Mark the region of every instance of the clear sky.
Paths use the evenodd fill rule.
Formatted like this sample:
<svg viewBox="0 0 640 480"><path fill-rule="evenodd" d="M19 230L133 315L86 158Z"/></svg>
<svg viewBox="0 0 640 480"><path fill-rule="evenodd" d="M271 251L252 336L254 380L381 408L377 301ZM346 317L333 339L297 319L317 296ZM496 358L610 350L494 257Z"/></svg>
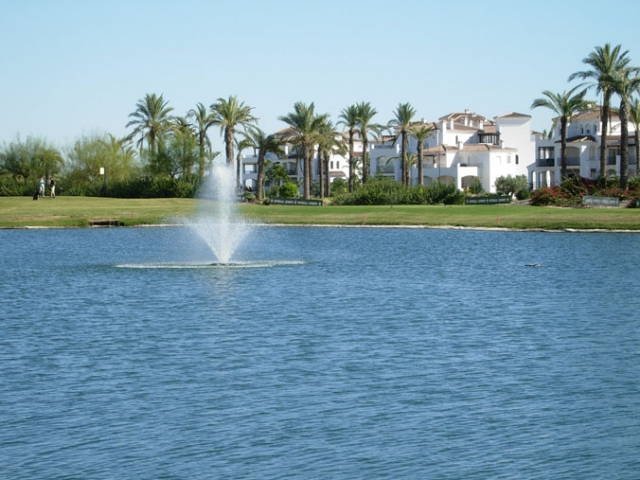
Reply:
<svg viewBox="0 0 640 480"><path fill-rule="evenodd" d="M398 103L409 102L417 109L418 117L432 121L451 112L467 109L490 118L513 111L533 115L532 128L539 131L550 128L552 115L544 109L530 110L530 105L545 89L560 93L572 87L566 80L572 72L585 69L582 61L597 45L620 44L629 52L633 64L640 65L640 4L635 0L609 2L562 0L497 0L481 2L474 0L242 0L238 1L206 0L0 0L0 145L30 135L44 138L63 149L85 134L109 132L119 137L129 132L125 126L138 101L148 93L162 94L177 115L184 115L200 101L208 106L219 98L234 95L251 107L264 131L273 132L286 126L277 119L291 111L295 101L314 102L318 113L329 113L336 122L341 110L354 102L369 101L379 112L374 120L386 124ZM209 133L216 149L222 146L218 129Z"/></svg>

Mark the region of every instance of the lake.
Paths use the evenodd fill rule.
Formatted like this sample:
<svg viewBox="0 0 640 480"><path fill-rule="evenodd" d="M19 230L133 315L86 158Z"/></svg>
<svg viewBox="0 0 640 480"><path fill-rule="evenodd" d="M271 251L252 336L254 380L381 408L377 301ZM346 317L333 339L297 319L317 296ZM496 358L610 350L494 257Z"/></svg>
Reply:
<svg viewBox="0 0 640 480"><path fill-rule="evenodd" d="M548 233L415 229L256 227L229 267L210 265L215 259L203 242L186 227L148 228L0 230L0 479L296 479L502 479L525 478L582 479L636 479L640 474L640 234L607 233Z"/></svg>

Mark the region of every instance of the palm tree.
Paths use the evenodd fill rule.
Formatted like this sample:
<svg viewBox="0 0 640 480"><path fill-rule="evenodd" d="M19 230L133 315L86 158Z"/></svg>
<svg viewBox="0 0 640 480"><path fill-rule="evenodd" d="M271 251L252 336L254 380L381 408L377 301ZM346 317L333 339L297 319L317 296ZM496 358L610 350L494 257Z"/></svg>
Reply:
<svg viewBox="0 0 640 480"><path fill-rule="evenodd" d="M372 133L376 135L380 135L385 127L378 124L372 123L373 117L378 113L376 109L371 106L369 102L361 102L357 104L358 132L363 144L362 182L363 184L366 183L369 173L368 148L369 134Z"/></svg>
<svg viewBox="0 0 640 480"><path fill-rule="evenodd" d="M199 102L194 109L189 110L188 117L193 119L198 136L199 156L198 160L199 172L202 177L204 175L206 166L205 167L206 160L205 151L207 146L211 149L211 144L207 135L207 131L213 124L213 116L201 102Z"/></svg>
<svg viewBox="0 0 640 480"><path fill-rule="evenodd" d="M107 137L98 141L104 150L105 154L105 159L107 164L102 166L109 170L109 177L112 179L123 180L130 175L133 169L135 156L133 148L129 144L127 138L119 139L110 133Z"/></svg>
<svg viewBox="0 0 640 480"><path fill-rule="evenodd" d="M636 148L635 147L636 161L636 175L640 177L640 101L637 97L632 102L630 106L629 113L629 119L633 124L635 128L635 141L634 141Z"/></svg>
<svg viewBox="0 0 640 480"><path fill-rule="evenodd" d="M628 134L629 112L629 105L632 94L639 91L640 87L640 78L638 75L638 70L634 68L625 68L614 75L612 86L612 91L620 97L620 101L619 116L621 124L620 183L621 189L626 190L628 183Z"/></svg>
<svg viewBox="0 0 640 480"><path fill-rule="evenodd" d="M242 171L241 173L242 165L242 151L252 146L250 141L246 137L241 139L236 138L235 141L237 151L236 160L236 186L238 193L241 193L243 188L242 185Z"/></svg>
<svg viewBox="0 0 640 480"><path fill-rule="evenodd" d="M567 92L566 91L561 94L553 93L549 91L543 91L544 98L535 99L530 108L544 107L551 110L560 117L561 133L561 176L564 180L567 175L567 161L566 156L567 134L567 126L574 114L589 107L590 103L584 98L588 89L584 89L578 93L574 93L582 86L578 85Z"/></svg>
<svg viewBox="0 0 640 480"><path fill-rule="evenodd" d="M355 166L354 143L355 135L357 132L357 128L359 124L359 116L358 105L354 104L342 110L342 111L339 117L340 119L339 124L344 125L348 132L349 155L348 159L349 165L349 171L348 188L349 192L353 192L355 184Z"/></svg>
<svg viewBox="0 0 640 480"><path fill-rule="evenodd" d="M601 93L603 98L601 114L602 128L600 151L600 178L606 178L606 141L608 133L608 124L610 113L610 100L613 92L612 87L613 79L616 73L626 68L630 61L628 55L628 51L620 52L622 46L618 45L612 48L608 42L602 47L597 47L582 62L592 68L589 70L576 72L569 76L569 82L577 78L585 80L590 80L593 82L588 86L595 88L597 93Z"/></svg>
<svg viewBox="0 0 640 480"><path fill-rule="evenodd" d="M296 102L294 105L294 111L285 116L279 117L279 120L284 122L291 127L292 133L290 140L292 144L300 147L304 167L303 178L303 194L305 199L311 198L312 162L314 146L322 123L328 119L328 115L316 115L314 103L308 105L302 102Z"/></svg>
<svg viewBox="0 0 640 480"><path fill-rule="evenodd" d="M332 153L337 153L343 156L346 152L346 146L344 142L343 137L335 128L334 124L327 117L320 127L317 141L318 145L319 176L320 196L325 198L330 196L330 190L329 161Z"/></svg>
<svg viewBox="0 0 640 480"><path fill-rule="evenodd" d="M410 135L417 139L417 151L418 173L418 185L424 185L424 171L423 162L424 142L434 134L434 127L423 123L413 127L410 132Z"/></svg>
<svg viewBox="0 0 640 480"><path fill-rule="evenodd" d="M158 152L157 143L160 136L170 128L173 118L169 115L173 108L168 106L168 101L164 100L163 95L158 96L154 93L145 95L145 97L136 104L136 110L128 115L133 119L127 123L126 127L135 126L134 131L126 138L131 139L140 133L141 137L137 144L141 147L145 139L148 145L151 160L154 164Z"/></svg>
<svg viewBox="0 0 640 480"><path fill-rule="evenodd" d="M252 107L247 106L242 102L238 102L237 96L230 96L228 99L218 98L217 102L211 105L212 115L213 115L212 124L219 126L221 133L224 132L224 138L226 158L227 164L232 164L234 160L234 140L236 128L240 126L245 130L251 125L258 121L251 113Z"/></svg>
<svg viewBox="0 0 640 480"><path fill-rule="evenodd" d="M263 186L265 174L265 158L267 153L271 153L283 158L286 154L284 150L284 144L281 138L273 134L267 135L262 130L257 127L251 127L245 133L249 146L253 148L257 151L257 177L255 197L257 201L262 201L263 193Z"/></svg>
<svg viewBox="0 0 640 480"><path fill-rule="evenodd" d="M400 103L394 112L395 118L389 122L389 128L395 128L396 132L394 143L400 138L401 140L401 155L402 177L402 181L404 185L409 186L409 173L407 170L407 159L408 137L411 127L413 118L416 114L416 110L408 103Z"/></svg>

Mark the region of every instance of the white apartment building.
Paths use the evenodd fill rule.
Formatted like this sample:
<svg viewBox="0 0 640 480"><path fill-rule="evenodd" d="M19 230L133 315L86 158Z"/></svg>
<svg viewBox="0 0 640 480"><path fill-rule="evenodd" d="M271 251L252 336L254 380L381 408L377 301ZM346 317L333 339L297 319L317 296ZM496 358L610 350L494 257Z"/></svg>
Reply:
<svg viewBox="0 0 640 480"><path fill-rule="evenodd" d="M423 152L423 184L428 185L434 181L453 182L458 189L466 189L478 178L486 192L495 192L495 180L502 176L527 175L530 166L535 164L535 137L530 128L531 115L511 113L495 117L491 120L467 110L441 117L437 122L421 122L433 128L433 136L426 141ZM385 175L401 181L401 167L400 140L392 134L370 141L368 151L370 162L370 175ZM294 149L288 144L286 158L277 158L270 153L266 158L272 162L282 164L292 179L302 183L303 167ZM329 161L329 175L331 182L336 178L349 179L348 155L333 154ZM257 156L243 156L242 183L245 189L254 189L257 176ZM355 140L355 157L361 161L363 154L363 145L359 138ZM418 167L414 164L411 168L411 185L418 185ZM410 135L408 153L417 154L417 140ZM319 163L316 155L313 166L313 177L315 182L319 177ZM285 136L286 129L277 133ZM346 143L347 137L346 131L343 136Z"/></svg>
<svg viewBox="0 0 640 480"><path fill-rule="evenodd" d="M574 115L567 127L567 172L570 177L579 176L584 178L595 179L600 176L600 150L602 130L602 123L600 119L600 106L595 106L589 110ZM536 161L529 167L529 178L534 188L558 185L561 181L561 138L559 118L549 139L540 134L536 135ZM617 112L611 112L608 129L606 155L606 176L620 176L620 153L621 147L620 120ZM629 123L629 139L628 143L629 151L629 177L637 176L638 172L636 161L635 128L634 123Z"/></svg>
<svg viewBox="0 0 640 480"><path fill-rule="evenodd" d="M495 180L502 176L510 176L527 175L527 167L534 162L534 139L530 127L531 116L517 113L511 113L495 117L493 121L466 110L444 116L432 123L422 122L433 128L434 135L425 142L423 153L423 184L428 185L435 181L455 183L457 189L464 189L472 185L478 178L486 192L495 192ZM399 181L401 176L400 146L398 142L392 143L394 137L387 137L373 144L370 153L372 166L371 171L392 177ZM411 169L411 184L418 184L418 167L414 164ZM409 153L417 153L417 141L411 136L409 142Z"/></svg>

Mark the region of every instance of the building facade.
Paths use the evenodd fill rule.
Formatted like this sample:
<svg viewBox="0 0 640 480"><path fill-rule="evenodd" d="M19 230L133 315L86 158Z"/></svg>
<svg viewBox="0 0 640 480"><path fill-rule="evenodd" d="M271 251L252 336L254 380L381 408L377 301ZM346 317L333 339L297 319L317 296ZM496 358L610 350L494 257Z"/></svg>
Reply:
<svg viewBox="0 0 640 480"><path fill-rule="evenodd" d="M600 119L600 106L595 106L589 110L575 114L567 126L567 144L566 155L568 176L595 179L600 176L600 149L602 138L602 123ZM561 134L558 120L549 137L541 134L536 135L536 159L529 169L529 180L534 188L558 185L561 181ZM610 116L606 145L606 176L620 176L621 171L620 152L621 148L620 121L618 114L613 111ZM629 161L628 177L638 176L638 172L636 156L637 148L635 141L635 126L629 122L629 139L628 143Z"/></svg>
<svg viewBox="0 0 640 480"><path fill-rule="evenodd" d="M497 116L492 120L467 110L442 117L435 122L416 122L431 128L433 133L423 144L423 185L437 181L454 183L458 189L466 189L479 180L484 191L495 192L495 180L502 176L531 175L531 166L535 164L536 135L531 132L531 116L517 113ZM395 135L387 135L370 141L368 146L369 170L372 176L385 176L400 181L402 176L400 139ZM273 164L282 164L291 178L301 186L303 175L302 163L292 145L286 145L286 158L277 158L270 153L266 159ZM349 171L348 155L333 152L329 160L329 177L332 182L337 178L348 179ZM245 189L254 189L257 178L257 156L251 155L242 158L242 183ZM361 164L364 153L362 140L357 138L354 145L356 161ZM411 185L419 184L417 162L411 166L410 173ZM417 155L417 140L409 135L408 153ZM319 162L316 154L313 164L313 178L316 182L319 177ZM286 129L277 133L286 138ZM347 142L347 136L343 133L343 142Z"/></svg>

